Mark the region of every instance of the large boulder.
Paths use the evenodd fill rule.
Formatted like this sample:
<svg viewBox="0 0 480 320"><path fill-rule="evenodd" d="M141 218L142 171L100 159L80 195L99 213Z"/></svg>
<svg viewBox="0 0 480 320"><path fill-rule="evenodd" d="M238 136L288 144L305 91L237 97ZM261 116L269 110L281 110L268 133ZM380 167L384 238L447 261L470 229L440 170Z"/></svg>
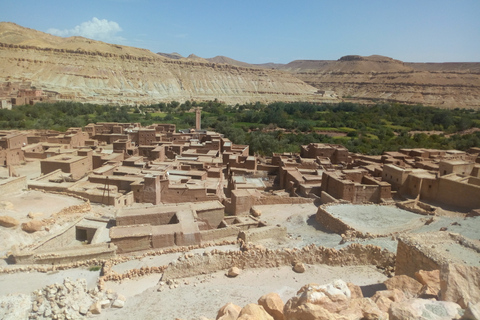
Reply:
<svg viewBox="0 0 480 320"><path fill-rule="evenodd" d="M440 270L426 271L421 270L415 273L415 278L424 286L421 290L421 296L426 297L431 296L436 297L439 295L440 287Z"/></svg>
<svg viewBox="0 0 480 320"><path fill-rule="evenodd" d="M406 319L413 320L444 320L459 319L462 311L460 306L458 304L451 302L422 299L411 299L401 302L393 302L389 311L389 320L402 320Z"/></svg>
<svg viewBox="0 0 480 320"><path fill-rule="evenodd" d="M0 216L0 226L4 227L9 228L15 227L19 225L19 221L16 219L12 217L8 216Z"/></svg>
<svg viewBox="0 0 480 320"><path fill-rule="evenodd" d="M240 306L235 305L232 303L227 303L221 308L219 310L217 314L216 320L235 320L238 318L239 314L242 309Z"/></svg>
<svg viewBox="0 0 480 320"><path fill-rule="evenodd" d="M364 297L362 291L360 287L352 283L348 282L347 285L351 293L351 299L363 298Z"/></svg>
<svg viewBox="0 0 480 320"><path fill-rule="evenodd" d="M229 277L236 277L241 274L242 270L237 267L232 267L228 270L227 275Z"/></svg>
<svg viewBox="0 0 480 320"><path fill-rule="evenodd" d="M464 320L480 320L480 302L479 302L475 304L469 303L466 309L464 314L461 319Z"/></svg>
<svg viewBox="0 0 480 320"><path fill-rule="evenodd" d="M31 220L31 221L24 223L21 224L21 226L22 230L28 233L32 233L43 230L44 224L42 221L38 220Z"/></svg>
<svg viewBox="0 0 480 320"><path fill-rule="evenodd" d="M469 303L475 304L480 301L480 268L473 266L469 266L458 264L446 264L442 266L440 273L440 282L441 292L440 296L441 300L454 302L459 304L462 308L466 309Z"/></svg>
<svg viewBox="0 0 480 320"><path fill-rule="evenodd" d="M274 318L274 320L284 320L283 310L284 308L284 303L280 296L276 293L269 293L259 298L258 303L260 305L264 308L266 312Z"/></svg>
<svg viewBox="0 0 480 320"><path fill-rule="evenodd" d="M380 309L385 312L388 312L392 303L395 302L400 302L406 300L405 295L403 292L397 289L392 289L394 290L385 290L377 291L371 299L375 302Z"/></svg>
<svg viewBox="0 0 480 320"><path fill-rule="evenodd" d="M251 303L253 304L248 304L243 308L242 309L237 320L274 320L274 318L268 314L262 306L255 304Z"/></svg>
<svg viewBox="0 0 480 320"><path fill-rule="evenodd" d="M417 298L420 293L423 286L420 282L408 276L404 275L398 275L386 280L384 283L388 290L397 289L401 291L405 294L407 298Z"/></svg>
<svg viewBox="0 0 480 320"><path fill-rule="evenodd" d="M304 264L300 262L296 262L293 267L293 271L295 271L297 273L304 273L306 269L305 270L305 266Z"/></svg>

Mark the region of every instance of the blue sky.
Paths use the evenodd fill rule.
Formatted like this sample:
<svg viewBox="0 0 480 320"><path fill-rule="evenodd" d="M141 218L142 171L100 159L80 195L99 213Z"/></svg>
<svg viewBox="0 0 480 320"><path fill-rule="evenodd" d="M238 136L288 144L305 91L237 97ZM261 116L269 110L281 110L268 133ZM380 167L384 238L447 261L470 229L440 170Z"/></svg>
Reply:
<svg viewBox="0 0 480 320"><path fill-rule="evenodd" d="M249 63L287 63L297 59L335 60L345 55L367 55L378 54L409 62L480 62L480 0L317 0L298 0L294 1L278 0L241 0L231 1L209 0L156 0L23 0L9 1L3 0L0 4L0 21L9 21L27 27L62 36L79 35L107 42L144 48L157 52L177 52L186 57L192 53L205 58L221 55Z"/></svg>

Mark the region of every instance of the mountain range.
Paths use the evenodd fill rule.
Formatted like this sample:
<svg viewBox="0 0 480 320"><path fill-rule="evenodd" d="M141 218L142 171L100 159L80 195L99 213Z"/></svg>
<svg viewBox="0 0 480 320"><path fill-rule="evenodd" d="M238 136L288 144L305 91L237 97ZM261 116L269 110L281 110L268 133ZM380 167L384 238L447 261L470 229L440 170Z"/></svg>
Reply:
<svg viewBox="0 0 480 320"><path fill-rule="evenodd" d="M353 55L341 57L337 60L298 60L285 64L251 64L220 56L205 59L194 55L183 57L177 53L154 53L149 50L106 43L81 37L62 38L7 22L0 22L0 81L31 81L34 87L59 92L59 98L96 103L123 104L149 104L161 101L210 100L217 99L229 104L253 102L292 101L330 102L348 101L359 102L386 101L414 104L418 103L448 108L480 108L480 63L409 63L382 56L375 55L366 57Z"/></svg>

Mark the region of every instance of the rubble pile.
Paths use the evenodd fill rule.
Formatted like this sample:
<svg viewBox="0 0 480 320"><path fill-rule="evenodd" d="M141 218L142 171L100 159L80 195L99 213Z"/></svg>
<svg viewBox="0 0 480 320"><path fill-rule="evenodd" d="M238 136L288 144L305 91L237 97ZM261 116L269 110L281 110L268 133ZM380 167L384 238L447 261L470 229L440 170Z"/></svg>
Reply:
<svg viewBox="0 0 480 320"><path fill-rule="evenodd" d="M92 289L88 289L86 279L80 279L76 281L65 278L62 284L56 283L33 292L30 298L31 304L30 308L26 309L31 311L28 316L29 319L82 319L93 314L100 314L104 309L111 308L123 308L126 300L124 296L109 290L105 291L101 291L96 287ZM25 310L25 302L21 307ZM17 307L13 305L13 310ZM0 304L7 303L3 301Z"/></svg>

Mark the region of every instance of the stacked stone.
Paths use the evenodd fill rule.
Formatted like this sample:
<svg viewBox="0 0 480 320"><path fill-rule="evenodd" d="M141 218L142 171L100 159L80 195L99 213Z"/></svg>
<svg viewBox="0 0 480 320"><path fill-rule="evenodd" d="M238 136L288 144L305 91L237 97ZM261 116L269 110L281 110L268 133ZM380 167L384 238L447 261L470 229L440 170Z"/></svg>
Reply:
<svg viewBox="0 0 480 320"><path fill-rule="evenodd" d="M67 277L62 284L54 284L46 287L33 293L33 297L32 308L29 317L31 319L81 319L92 314L100 314L102 309L111 308L123 308L125 301L125 297L111 291L99 291L97 287L89 290L85 279L80 279L74 282Z"/></svg>

